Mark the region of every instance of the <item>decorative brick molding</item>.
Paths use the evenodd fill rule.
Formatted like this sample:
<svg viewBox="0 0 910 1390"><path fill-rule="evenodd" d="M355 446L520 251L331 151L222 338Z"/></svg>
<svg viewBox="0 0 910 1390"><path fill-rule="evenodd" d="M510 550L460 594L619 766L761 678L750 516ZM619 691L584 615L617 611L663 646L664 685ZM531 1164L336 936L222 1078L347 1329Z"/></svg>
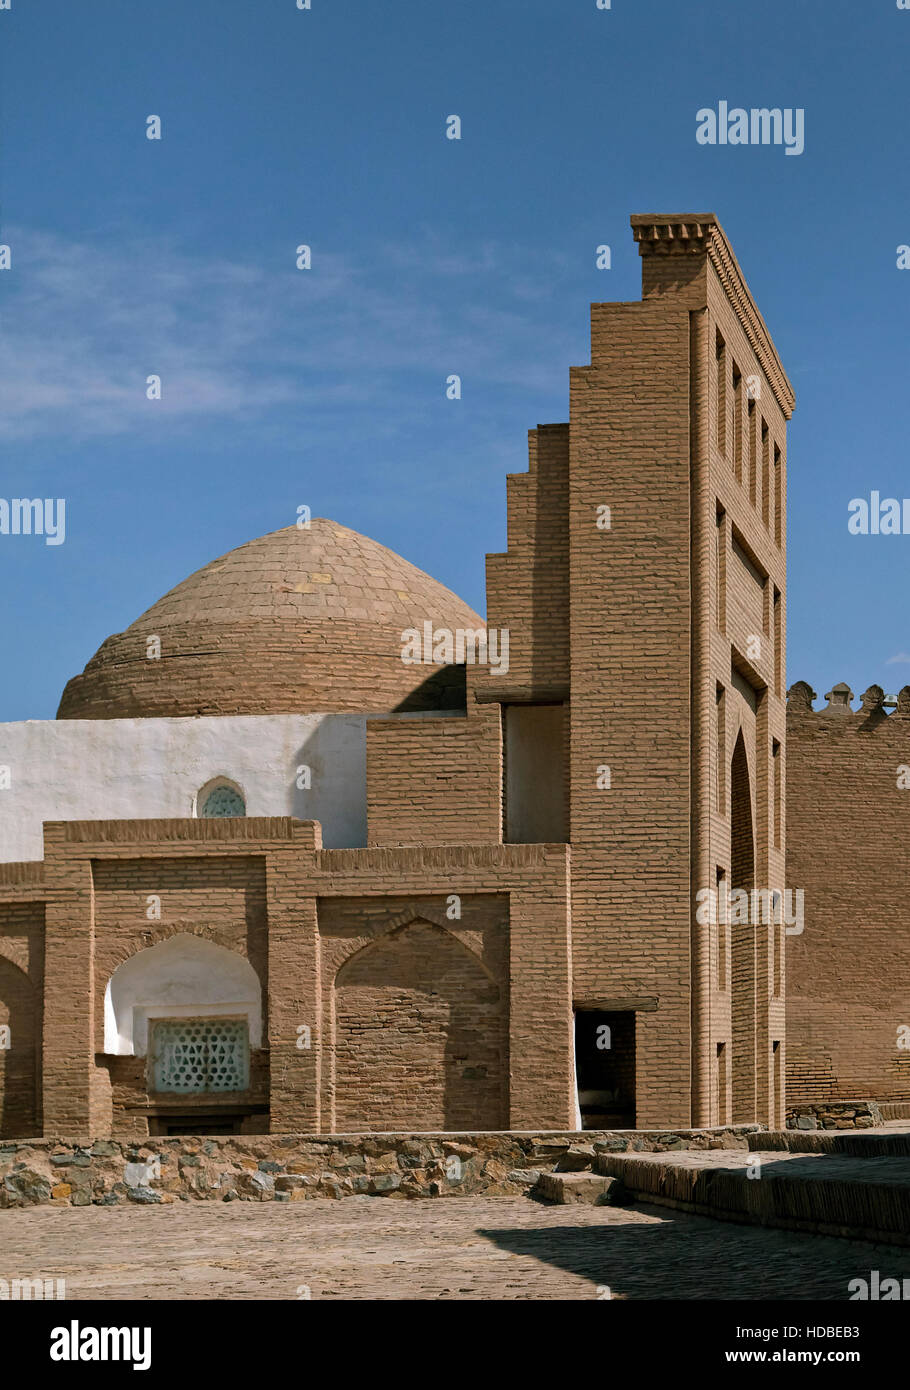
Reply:
<svg viewBox="0 0 910 1390"><path fill-rule="evenodd" d="M870 720L871 716L882 716L874 722L879 724L884 720L897 718L901 720L910 716L910 685L902 687L896 696L896 705L889 716L886 712L886 693L881 685L871 684L861 695L861 705L857 711L852 708L854 693L846 682L838 682L825 695L828 705L817 711L813 709L813 702L818 696L807 682L798 681L788 689L787 716L820 715L852 716L856 719Z"/></svg>
<svg viewBox="0 0 910 1390"><path fill-rule="evenodd" d="M634 215L630 220L641 255L707 254L732 306L744 327L750 343L768 378L780 406L787 419L791 417L795 403L795 394L783 368L765 323L747 286L737 260L719 222L713 213L692 216L658 215Z"/></svg>

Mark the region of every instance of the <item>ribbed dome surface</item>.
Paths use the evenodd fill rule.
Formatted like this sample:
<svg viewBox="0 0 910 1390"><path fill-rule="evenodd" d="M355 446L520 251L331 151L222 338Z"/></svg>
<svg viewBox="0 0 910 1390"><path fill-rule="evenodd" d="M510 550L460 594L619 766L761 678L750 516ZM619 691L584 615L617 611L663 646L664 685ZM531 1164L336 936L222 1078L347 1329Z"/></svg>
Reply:
<svg viewBox="0 0 910 1390"><path fill-rule="evenodd" d="M435 627L478 628L483 621L455 594L386 547L330 520L315 518L307 528L290 527L246 543L200 569L161 598L124 632L108 638L81 674L67 683L57 717L77 718L391 710L433 674L434 667L404 665L401 659L401 631L431 621ZM149 657L149 642L158 637L161 658Z"/></svg>

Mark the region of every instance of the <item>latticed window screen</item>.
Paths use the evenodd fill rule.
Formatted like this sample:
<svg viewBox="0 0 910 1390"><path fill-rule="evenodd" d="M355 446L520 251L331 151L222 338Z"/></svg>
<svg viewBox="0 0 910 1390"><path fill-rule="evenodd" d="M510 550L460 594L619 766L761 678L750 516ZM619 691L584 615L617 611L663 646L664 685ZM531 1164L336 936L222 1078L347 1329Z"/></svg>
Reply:
<svg viewBox="0 0 910 1390"><path fill-rule="evenodd" d="M242 1091L248 1089L250 1064L248 1026L245 1020L202 1019L198 1020L166 1020L153 1024L153 1082L155 1091L186 1092Z"/></svg>
<svg viewBox="0 0 910 1390"><path fill-rule="evenodd" d="M205 799L201 813L202 817L242 817L246 815L246 809L243 797L236 789L226 784L221 784L212 789Z"/></svg>

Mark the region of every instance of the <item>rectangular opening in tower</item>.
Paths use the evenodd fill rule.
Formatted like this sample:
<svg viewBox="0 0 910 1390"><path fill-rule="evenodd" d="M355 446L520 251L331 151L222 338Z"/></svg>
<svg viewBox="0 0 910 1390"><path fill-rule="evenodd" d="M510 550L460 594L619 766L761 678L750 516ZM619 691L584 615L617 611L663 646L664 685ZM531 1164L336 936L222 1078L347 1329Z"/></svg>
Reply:
<svg viewBox="0 0 910 1390"><path fill-rule="evenodd" d="M636 1120L635 1083L635 1013L578 1008L575 1013L575 1051L578 1098L582 1129L634 1128Z"/></svg>
<svg viewBox="0 0 910 1390"><path fill-rule="evenodd" d="M504 840L508 843L564 843L568 839L566 746L568 729L565 706L561 703L509 704L503 708L504 734L503 786Z"/></svg>

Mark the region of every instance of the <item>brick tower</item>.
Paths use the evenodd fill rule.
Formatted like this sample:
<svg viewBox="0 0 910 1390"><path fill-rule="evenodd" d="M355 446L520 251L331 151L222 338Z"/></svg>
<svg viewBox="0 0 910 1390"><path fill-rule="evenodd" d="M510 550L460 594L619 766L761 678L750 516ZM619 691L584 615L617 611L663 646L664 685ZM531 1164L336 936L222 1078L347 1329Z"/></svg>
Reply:
<svg viewBox="0 0 910 1390"><path fill-rule="evenodd" d="M635 1014L636 1124L714 1124L737 1120L782 1122L784 1061L783 926L697 922L694 907L699 888L717 889L721 919L724 889L784 888L784 699L786 430L794 394L728 242L715 216L633 216L631 222L642 258L643 302L592 305L591 366L572 369L569 456L572 909L575 1001Z"/></svg>
<svg viewBox="0 0 910 1390"><path fill-rule="evenodd" d="M782 1120L784 1097L784 923L735 921L723 898L750 891L784 888L785 442L794 394L722 229L713 215L633 217L642 260L643 301L592 305L591 364L571 371L570 421L531 431L529 473L509 477L509 550L487 558L488 623L512 631L512 664L507 685L468 675L474 696L503 706L505 839L571 842L572 987L579 1100L584 1124L655 1126ZM702 888L717 894L719 921L697 920Z"/></svg>

